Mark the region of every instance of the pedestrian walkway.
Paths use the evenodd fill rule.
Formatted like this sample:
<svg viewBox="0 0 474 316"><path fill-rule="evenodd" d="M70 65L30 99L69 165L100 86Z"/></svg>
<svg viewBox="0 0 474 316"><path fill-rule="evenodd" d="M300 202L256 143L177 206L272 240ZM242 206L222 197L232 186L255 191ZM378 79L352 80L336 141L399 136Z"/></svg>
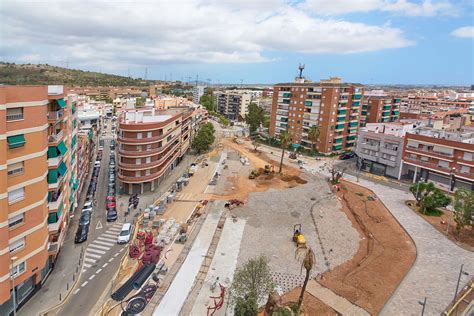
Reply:
<svg viewBox="0 0 474 316"><path fill-rule="evenodd" d="M186 192L180 192L178 193L177 194L175 200L180 201L188 201L193 202L200 201L200 199L202 196L198 194L189 192L185 193Z"/></svg>
<svg viewBox="0 0 474 316"><path fill-rule="evenodd" d="M323 302L342 315L353 316L361 316L370 315L369 313L360 307L352 303L346 299L338 295L329 289L321 285L317 281L311 280L307 283L306 291Z"/></svg>
<svg viewBox="0 0 474 316"><path fill-rule="evenodd" d="M85 250L83 261L83 271L87 271L87 269L95 267L100 261L102 257L108 253L113 246L117 245L117 239L122 227L123 223L115 223L106 230L106 231L96 238L95 240L88 244L87 248Z"/></svg>

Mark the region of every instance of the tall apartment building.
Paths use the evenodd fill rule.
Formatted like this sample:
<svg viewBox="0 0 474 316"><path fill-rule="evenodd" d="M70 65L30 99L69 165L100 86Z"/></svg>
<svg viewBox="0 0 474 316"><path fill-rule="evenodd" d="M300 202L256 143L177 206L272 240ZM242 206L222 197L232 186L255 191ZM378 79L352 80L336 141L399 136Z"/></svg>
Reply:
<svg viewBox="0 0 474 316"><path fill-rule="evenodd" d="M119 159L118 168L118 176L124 192L129 194L155 190L169 173L179 163L190 146L191 141L197 130L204 114L201 109L185 107L163 110L157 110L153 107L133 107L124 109L119 119L118 132L118 155Z"/></svg>
<svg viewBox="0 0 474 316"><path fill-rule="evenodd" d="M405 139L403 154L403 176L415 182L421 179L424 181L431 181L444 188L451 191L455 188L463 188L474 190L474 131L469 131L451 132L429 128L422 128L413 133L407 133Z"/></svg>
<svg viewBox="0 0 474 316"><path fill-rule="evenodd" d="M309 149L313 147L308 137L308 131L313 126L319 126L320 136L316 146L319 152L328 154L352 149L355 145L358 131L363 91L363 86L358 84L344 83L338 78L332 78L318 82L307 82L302 79L294 83L282 83L274 85L271 120L269 131L270 135L277 138L282 131L288 130L292 137L292 142Z"/></svg>
<svg viewBox="0 0 474 316"><path fill-rule="evenodd" d="M193 102L199 105L200 99L204 94L205 87L203 86L195 86L193 90Z"/></svg>
<svg viewBox="0 0 474 316"><path fill-rule="evenodd" d="M250 93L238 91L239 90L231 90L223 92L216 92L217 102L217 109L219 113L223 115L227 118L231 120L238 120L240 116L240 118L244 118L248 113L248 108L252 99L252 97Z"/></svg>
<svg viewBox="0 0 474 316"><path fill-rule="evenodd" d="M66 97L62 86L0 86L0 230L2 238L0 240L0 315L7 315L12 311L13 301L11 296L13 285L16 296L16 307L25 302L44 281L50 270L66 234L68 219L67 215L74 196L70 187L71 173L70 168L74 145L74 107Z"/></svg>
<svg viewBox="0 0 474 316"><path fill-rule="evenodd" d="M364 95L361 114L361 126L364 126L368 123L378 123L395 122L399 120L400 105L401 99L397 97L383 96L370 96Z"/></svg>

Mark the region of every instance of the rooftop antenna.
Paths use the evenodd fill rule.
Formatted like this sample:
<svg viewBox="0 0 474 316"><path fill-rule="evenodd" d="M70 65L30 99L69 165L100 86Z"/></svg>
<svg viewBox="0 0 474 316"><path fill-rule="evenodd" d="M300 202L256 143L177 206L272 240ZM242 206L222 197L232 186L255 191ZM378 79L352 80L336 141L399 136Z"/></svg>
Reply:
<svg viewBox="0 0 474 316"><path fill-rule="evenodd" d="M298 70L299 68L299 77L297 78L301 79L303 78L302 73L305 68L305 64L303 64L299 63Z"/></svg>

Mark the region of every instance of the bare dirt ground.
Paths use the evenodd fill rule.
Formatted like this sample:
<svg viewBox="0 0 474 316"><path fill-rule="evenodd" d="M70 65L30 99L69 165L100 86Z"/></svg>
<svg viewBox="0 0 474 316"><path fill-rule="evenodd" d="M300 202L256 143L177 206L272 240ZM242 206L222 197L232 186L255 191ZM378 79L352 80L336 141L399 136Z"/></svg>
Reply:
<svg viewBox="0 0 474 316"><path fill-rule="evenodd" d="M303 311L302 315L306 316L323 315L337 315L337 312L330 307L325 304L312 295L306 292L303 299L302 309ZM297 302L301 291L301 287L298 287L285 294L281 298L283 306L288 303Z"/></svg>
<svg viewBox="0 0 474 316"><path fill-rule="evenodd" d="M353 258L345 263L326 273L319 282L350 301L360 306L373 315L377 315L398 286L415 261L416 255L416 248L411 239L380 201L375 196L371 191L351 183L343 182L341 191L336 193L341 200L345 212L363 238L360 242L359 250ZM371 197L375 197L373 201Z"/></svg>
<svg viewBox="0 0 474 316"><path fill-rule="evenodd" d="M416 202L414 201L407 201L407 204L410 208L411 209L428 222L441 233L446 236L446 231L448 230L448 238L455 243L461 247L465 249L470 251L474 251L474 232L472 228L467 226L461 230L459 236L455 232L456 224L452 216L451 212L447 211L443 211L443 214L440 216L430 216L424 215L415 209L412 205ZM449 224L449 231L448 228L448 222Z"/></svg>

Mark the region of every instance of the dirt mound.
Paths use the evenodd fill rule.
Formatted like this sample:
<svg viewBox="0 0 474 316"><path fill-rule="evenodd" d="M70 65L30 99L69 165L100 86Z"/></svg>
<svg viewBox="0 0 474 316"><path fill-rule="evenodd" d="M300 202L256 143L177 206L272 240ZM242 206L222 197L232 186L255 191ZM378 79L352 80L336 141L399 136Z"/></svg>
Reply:
<svg viewBox="0 0 474 316"><path fill-rule="evenodd" d="M306 184L307 182L307 181L303 179L296 175L289 175L285 174L281 176L281 180L287 182L296 182L298 184Z"/></svg>

